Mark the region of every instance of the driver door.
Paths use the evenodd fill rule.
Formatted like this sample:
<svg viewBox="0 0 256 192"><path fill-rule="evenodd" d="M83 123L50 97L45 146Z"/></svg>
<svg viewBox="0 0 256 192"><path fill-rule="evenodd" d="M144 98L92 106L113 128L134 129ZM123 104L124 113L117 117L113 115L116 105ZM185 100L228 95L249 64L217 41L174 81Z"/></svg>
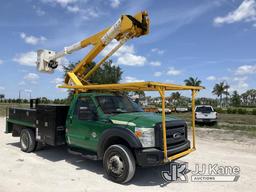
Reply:
<svg viewBox="0 0 256 192"><path fill-rule="evenodd" d="M97 116L95 104L90 96L82 96L78 98L71 122L69 122L69 128L68 135L69 143L72 145L81 147L86 149L90 149L92 148L92 144L90 141L91 133L90 129L93 127L97 126Z"/></svg>

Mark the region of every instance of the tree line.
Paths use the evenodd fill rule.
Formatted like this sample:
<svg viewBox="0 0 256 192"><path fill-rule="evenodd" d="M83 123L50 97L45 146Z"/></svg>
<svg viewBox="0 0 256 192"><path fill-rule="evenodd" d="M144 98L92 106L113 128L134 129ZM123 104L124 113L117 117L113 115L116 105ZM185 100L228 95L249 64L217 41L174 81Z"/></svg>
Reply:
<svg viewBox="0 0 256 192"><path fill-rule="evenodd" d="M223 81L215 84L212 91L212 94L216 95L218 99L206 98L201 98L196 100L197 104L203 103L204 104L210 104L210 105L223 107L232 106L236 107L243 106L256 106L256 90L252 89L240 94L237 91L229 92L230 87L227 82ZM104 61L104 64L84 83L101 84L114 83L118 83L121 81L123 72L119 66L113 65L112 60ZM190 99L183 96L178 92L173 92L169 98L171 103L176 104L180 104L184 105L190 101ZM73 91L69 91L68 97L64 99L55 99L51 100L45 97L40 98L40 103L51 103L62 104L69 103L73 95ZM184 80L185 85L190 86L202 86L202 81L196 77L190 77ZM29 103L28 99L5 99L3 95L0 98L0 102L5 103ZM71 71L79 62L74 63L70 63L68 66L64 67L64 76L66 76L67 72ZM91 62L90 64L86 65L86 70L87 72L95 66L95 62ZM145 97L145 93L142 91L133 92L141 97Z"/></svg>
<svg viewBox="0 0 256 192"><path fill-rule="evenodd" d="M256 107L256 89L251 89L241 94L238 93L238 91L229 92L230 86L227 82L223 81L219 82L221 83L216 83L213 88L212 93L212 94L216 95L218 99L208 98L200 98L196 100L197 105L198 104L207 104L215 106L223 107L227 107L231 106L236 107ZM197 78L189 77L190 78L184 80L185 85L192 86L201 86L202 82L202 81ZM175 103L180 100L183 100L179 92L174 92L173 94L172 92L170 99ZM188 98L185 100L189 100Z"/></svg>

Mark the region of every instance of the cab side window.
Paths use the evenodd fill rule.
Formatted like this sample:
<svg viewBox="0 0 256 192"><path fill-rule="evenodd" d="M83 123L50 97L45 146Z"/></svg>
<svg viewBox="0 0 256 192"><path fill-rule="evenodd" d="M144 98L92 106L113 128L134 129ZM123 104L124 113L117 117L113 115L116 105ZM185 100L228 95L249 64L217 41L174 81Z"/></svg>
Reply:
<svg viewBox="0 0 256 192"><path fill-rule="evenodd" d="M95 105L93 101L90 97L79 97L77 101L75 112L75 114L78 118L80 120L95 120L97 115L96 109Z"/></svg>

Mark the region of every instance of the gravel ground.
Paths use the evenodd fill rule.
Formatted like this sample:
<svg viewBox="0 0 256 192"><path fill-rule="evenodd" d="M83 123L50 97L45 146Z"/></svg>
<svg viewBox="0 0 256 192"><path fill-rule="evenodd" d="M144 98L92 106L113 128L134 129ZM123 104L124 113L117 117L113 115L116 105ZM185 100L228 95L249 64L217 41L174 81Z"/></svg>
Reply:
<svg viewBox="0 0 256 192"><path fill-rule="evenodd" d="M232 133L219 130L209 129L206 128L197 130L197 150L189 155L179 160L183 162L188 162L188 170L193 170L196 163L202 164L206 164L210 163L225 166L239 166L241 171L240 177L237 182L191 182L190 180L186 183L166 183L161 176L161 171L164 170L168 171L168 166L164 166L151 168L138 168L134 179L129 183L125 185L121 185L111 182L104 177L101 161L94 161L86 160L78 156L72 155L68 153L65 147L51 148L49 147L43 150L33 153L27 154L20 151L19 144L19 138L14 138L9 134L4 134L5 124L5 119L0 117L0 192L47 192L53 192L57 191L66 192L70 192L77 191L81 192L98 191L155 191L213 191L256 191L256 187L254 183L256 179L256 143L255 138L248 138L238 133ZM191 171L186 175L190 178Z"/></svg>

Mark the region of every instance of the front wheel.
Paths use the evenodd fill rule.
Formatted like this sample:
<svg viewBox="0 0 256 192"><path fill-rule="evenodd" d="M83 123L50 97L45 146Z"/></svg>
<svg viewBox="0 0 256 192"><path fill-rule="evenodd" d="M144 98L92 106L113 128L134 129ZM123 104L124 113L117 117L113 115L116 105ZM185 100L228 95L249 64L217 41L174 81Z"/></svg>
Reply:
<svg viewBox="0 0 256 192"><path fill-rule="evenodd" d="M135 174L136 166L134 157L130 150L125 146L123 145L112 145L105 151L103 159L103 164L104 170L109 179L117 183L125 183L131 180Z"/></svg>

